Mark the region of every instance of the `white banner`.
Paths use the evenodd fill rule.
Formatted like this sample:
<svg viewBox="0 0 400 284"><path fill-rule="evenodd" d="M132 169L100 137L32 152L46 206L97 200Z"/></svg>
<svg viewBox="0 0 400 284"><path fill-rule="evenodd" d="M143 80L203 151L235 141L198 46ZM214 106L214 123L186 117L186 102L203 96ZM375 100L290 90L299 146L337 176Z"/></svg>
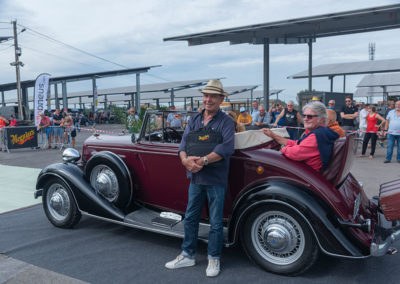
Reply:
<svg viewBox="0 0 400 284"><path fill-rule="evenodd" d="M35 126L39 125L41 119L40 116L44 111L47 107L47 99L49 92L49 84L50 74L44 73L42 73L36 78L34 90L34 116Z"/></svg>
<svg viewBox="0 0 400 284"><path fill-rule="evenodd" d="M97 112L98 104L98 100L97 87L95 87L93 91L94 92L93 96L94 94L94 112Z"/></svg>

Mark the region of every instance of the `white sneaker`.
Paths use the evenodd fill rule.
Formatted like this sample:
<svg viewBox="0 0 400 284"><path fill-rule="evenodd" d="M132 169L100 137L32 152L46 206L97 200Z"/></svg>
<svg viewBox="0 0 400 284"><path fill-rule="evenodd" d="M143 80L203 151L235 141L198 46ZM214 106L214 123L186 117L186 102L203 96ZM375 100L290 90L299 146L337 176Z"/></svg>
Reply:
<svg viewBox="0 0 400 284"><path fill-rule="evenodd" d="M209 277L215 277L219 275L220 269L220 260L218 259L209 259L208 264L206 271L206 276Z"/></svg>
<svg viewBox="0 0 400 284"><path fill-rule="evenodd" d="M175 259L165 264L165 267L169 269L174 269L193 266L195 265L195 259L191 259L182 255L178 255Z"/></svg>

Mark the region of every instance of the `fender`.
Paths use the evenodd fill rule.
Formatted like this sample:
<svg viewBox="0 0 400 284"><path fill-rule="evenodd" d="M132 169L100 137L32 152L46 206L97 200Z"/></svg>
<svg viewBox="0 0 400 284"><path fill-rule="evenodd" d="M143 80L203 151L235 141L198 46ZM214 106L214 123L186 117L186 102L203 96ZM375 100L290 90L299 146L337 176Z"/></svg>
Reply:
<svg viewBox="0 0 400 284"><path fill-rule="evenodd" d="M94 215L112 219L114 220L123 221L125 214L120 210L97 195L89 183L85 180L83 172L77 165L69 163L55 163L57 164L52 164L43 169L40 173L37 180L35 197L41 196L43 187L50 177L57 177L62 179L68 185L71 190L78 207L80 211L83 211Z"/></svg>
<svg viewBox="0 0 400 284"><path fill-rule="evenodd" d="M369 248L365 246L355 246L342 231L332 210L321 203L305 189L300 185L289 184L281 181L273 180L269 180L264 183L255 187L244 194L236 203L233 210L232 216L229 222L229 240L231 245L237 242L239 231L242 224L249 212L256 207L272 203L280 204L288 207L296 211L304 219L311 229L322 251L326 254L336 256L352 258L364 258L369 256Z"/></svg>

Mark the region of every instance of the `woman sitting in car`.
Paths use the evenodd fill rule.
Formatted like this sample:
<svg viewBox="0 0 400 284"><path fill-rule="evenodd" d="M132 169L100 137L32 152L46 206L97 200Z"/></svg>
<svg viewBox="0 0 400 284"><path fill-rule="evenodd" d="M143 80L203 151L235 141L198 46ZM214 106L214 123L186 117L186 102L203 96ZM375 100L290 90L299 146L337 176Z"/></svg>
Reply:
<svg viewBox="0 0 400 284"><path fill-rule="evenodd" d="M313 168L314 170L319 171L328 165L332 152L335 140L339 138L339 134L325 126L327 118L325 105L320 102L310 102L303 107L303 120L305 129L305 133L300 139L296 141L284 138L272 132L270 129L266 128L262 130L266 135L274 139L278 143L285 146L282 150L283 155L293 160L303 162Z"/></svg>

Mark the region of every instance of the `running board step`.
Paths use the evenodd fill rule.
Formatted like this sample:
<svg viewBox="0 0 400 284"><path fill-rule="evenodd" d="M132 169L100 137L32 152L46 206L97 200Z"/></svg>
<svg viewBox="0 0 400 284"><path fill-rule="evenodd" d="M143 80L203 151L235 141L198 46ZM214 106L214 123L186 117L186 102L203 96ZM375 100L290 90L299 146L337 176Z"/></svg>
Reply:
<svg viewBox="0 0 400 284"><path fill-rule="evenodd" d="M183 220L181 221L169 218L164 218L160 216L160 213L146 208L141 208L125 216L124 222L129 226L149 231L160 233L167 235L183 238L184 236L184 225ZM205 223L200 223L199 228L198 239L207 242L209 233L210 225ZM224 243L227 243L227 230L228 229L224 228Z"/></svg>

